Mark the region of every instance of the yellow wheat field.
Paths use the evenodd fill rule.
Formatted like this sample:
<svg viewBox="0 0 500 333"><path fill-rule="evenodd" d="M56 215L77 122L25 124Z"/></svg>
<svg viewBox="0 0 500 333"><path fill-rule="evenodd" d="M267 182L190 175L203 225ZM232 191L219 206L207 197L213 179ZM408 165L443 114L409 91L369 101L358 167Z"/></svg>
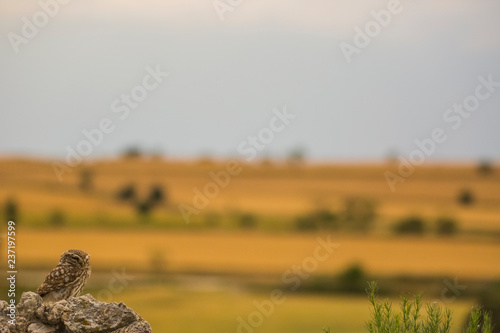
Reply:
<svg viewBox="0 0 500 333"><path fill-rule="evenodd" d="M42 230L19 230L17 236L18 262L23 266L50 266L56 264L61 253L70 248L80 248L90 253L92 265L95 269L108 271L112 269L152 270L152 260L159 255L167 270L177 272L228 273L258 275L270 275L280 278L295 265L316 274L337 273L353 263L360 263L370 274L423 276L436 275L456 277L460 279L496 279L500 277L500 267L496 264L500 255L500 243L410 238L379 238L340 236L333 234L320 234L308 235L286 234L278 235L255 233L232 232L142 231ZM317 249L321 242L327 243L328 239L338 247L329 252ZM316 259L317 265L310 264Z"/></svg>

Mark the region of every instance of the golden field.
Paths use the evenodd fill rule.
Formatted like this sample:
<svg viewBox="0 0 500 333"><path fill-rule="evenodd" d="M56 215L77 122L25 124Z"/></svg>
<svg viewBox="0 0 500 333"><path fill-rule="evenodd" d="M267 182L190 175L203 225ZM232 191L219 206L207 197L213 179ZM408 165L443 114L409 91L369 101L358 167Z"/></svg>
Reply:
<svg viewBox="0 0 500 333"><path fill-rule="evenodd" d="M220 189L220 193L208 203L201 213L250 212L279 225L280 220L321 207L336 210L341 208L346 198L357 197L374 201L377 206L376 230L383 232L398 218L410 215L417 215L431 219L443 216L455 218L461 230L480 231L500 231L500 171L486 176L479 174L476 165L440 165L419 167L405 182L397 185L395 193L391 191L384 177L386 171L398 172L396 164L355 165L314 165L302 167L290 167L280 164L251 165L241 164L241 174L231 177L229 185ZM72 168L72 172L64 174L60 183L49 161L33 161L6 159L0 161L0 203L8 197L14 197L19 203L23 220L29 220L29 224L43 224L49 214L55 210L60 210L77 224L100 225L95 221L110 220L123 225L134 224L136 219L134 209L117 201L113 195L126 184L135 184L140 192L146 193L152 184L158 184L168 189L169 207L154 211L155 220L183 227L185 223L177 208L179 204L193 205L194 189L203 190L205 185L213 181L208 174L226 170L227 162L194 161L172 162L157 160L116 160L98 161L85 166L93 173L93 189L89 194L78 189L82 168ZM462 189L468 189L476 196L474 205L466 207L457 204L457 196Z"/></svg>
<svg viewBox="0 0 500 333"><path fill-rule="evenodd" d="M316 248L320 245L318 238L326 242L328 238L337 246L326 260L319 262L314 274L336 274L352 263L359 263L370 273L378 275L407 275L456 276L462 279L494 279L500 277L500 266L496 265L500 256L500 244L495 242L460 241L452 240L386 237L382 238L343 236L332 234L301 235L297 234L268 234L237 232L202 231L194 232L183 231L77 230L36 230L19 228L17 238L18 244L17 253L21 265L28 267L45 267L55 265L60 254L70 248L81 248L90 253L93 267L99 270L126 268L133 271L151 271L153 255L160 253L165 263L165 269L171 272L224 273L255 275L279 276L294 265L301 265L306 258L314 257ZM326 251L321 251L321 257L326 256Z"/></svg>
<svg viewBox="0 0 500 333"><path fill-rule="evenodd" d="M364 323L369 317L369 302L362 296L291 292L290 274L297 266L303 270L313 259L317 265L309 273L310 277L337 276L354 264L360 265L367 276L384 279L393 277L432 278L438 281L437 292L446 287L441 281L458 279L459 283L471 283L468 290L500 278L500 268L497 264L500 257L500 169L486 175L478 172L476 165L437 165L421 167L392 193L384 177L384 171L397 172L394 164L309 165L294 167L279 163L269 164L241 165L241 174L230 177L230 183L186 224L178 208L178 204L193 205L194 192L214 181L209 175L227 169L226 161L165 161L157 159L123 159L96 161L74 169L59 182L49 161L2 159L0 163L0 206L10 199L17 201L19 213L16 222L16 243L19 288L33 291L51 268L56 265L61 253L70 248L80 248L90 253L93 273L86 290L97 297L107 290L116 272L124 272L133 278L119 291L112 294L112 301L123 301L150 322L155 332L238 332L237 318L247 316L255 310L254 302L269 299L268 288L277 286L285 291L286 300L255 332L320 333L323 326L330 326L333 332L365 332ZM308 232L298 232L294 224L296 217L318 209L340 212L347 198L362 198L376 203L376 215L372 229L366 233L322 229ZM399 219L414 215L421 216L431 225L438 217L449 217L458 222L458 233L449 237L440 237L430 230L423 236L401 236L393 233L392 227ZM117 200L116 193L128 184L136 184L139 199L146 197L152 185L159 185L166 190L168 200L145 218L139 216L134 205ZM475 295L465 293L446 305L455 311L455 333L459 328L475 300ZM243 214L253 215L258 223L251 228L243 228L234 221ZM474 193L474 203L465 207L456 198L465 188ZM318 261L317 248L329 240L337 246L325 257ZM92 187L86 191L79 186L84 169L92 172ZM63 219L61 225L52 223L56 213ZM435 285L428 289L430 295L437 295ZM5 244L5 225L1 230L2 244ZM251 288L253 282L261 287Z"/></svg>

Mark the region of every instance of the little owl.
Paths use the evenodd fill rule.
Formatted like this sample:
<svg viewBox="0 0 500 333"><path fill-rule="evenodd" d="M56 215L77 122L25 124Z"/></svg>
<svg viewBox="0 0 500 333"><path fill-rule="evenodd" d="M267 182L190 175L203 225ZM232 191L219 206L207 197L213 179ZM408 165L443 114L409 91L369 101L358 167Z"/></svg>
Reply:
<svg viewBox="0 0 500 333"><path fill-rule="evenodd" d="M36 292L42 297L44 302L51 303L66 299L73 297L79 296L87 280L91 273L89 254L81 250L71 249L62 254L59 263L48 275Z"/></svg>

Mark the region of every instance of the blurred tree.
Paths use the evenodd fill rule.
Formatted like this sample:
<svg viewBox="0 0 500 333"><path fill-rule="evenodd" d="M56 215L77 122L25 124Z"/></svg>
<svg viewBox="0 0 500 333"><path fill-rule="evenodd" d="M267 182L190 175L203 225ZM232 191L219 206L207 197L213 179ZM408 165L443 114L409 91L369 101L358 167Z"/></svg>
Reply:
<svg viewBox="0 0 500 333"><path fill-rule="evenodd" d="M50 214L49 219L49 223L53 226L58 227L62 226L66 224L66 220L65 215L61 210L57 209Z"/></svg>
<svg viewBox="0 0 500 333"><path fill-rule="evenodd" d="M313 231L319 229L318 221L310 216L308 215L304 215L306 216L298 216L295 220L295 226L297 230L302 231Z"/></svg>
<svg viewBox="0 0 500 333"><path fill-rule="evenodd" d="M14 198L10 197L11 198L8 198L5 204L5 217L7 221L15 221L17 226L18 218L18 206L17 202Z"/></svg>
<svg viewBox="0 0 500 333"><path fill-rule="evenodd" d="M134 159L142 157L142 152L140 148L136 146L129 146L131 147L127 147L122 154L122 157L125 158L130 159Z"/></svg>
<svg viewBox="0 0 500 333"><path fill-rule="evenodd" d="M80 176L80 181L79 186L82 191L88 191L92 189L93 187L93 171L89 169L86 168L81 171Z"/></svg>
<svg viewBox="0 0 500 333"><path fill-rule="evenodd" d="M136 199L136 192L135 185L133 184L129 184L123 187L124 188L119 189L116 195L118 199L118 200L125 201L132 201Z"/></svg>
<svg viewBox="0 0 500 333"><path fill-rule="evenodd" d="M425 223L423 219L417 216L412 216L403 219L398 222L394 227L394 231L399 234L411 234L422 235L425 231Z"/></svg>
<svg viewBox="0 0 500 333"><path fill-rule="evenodd" d="M340 291L348 293L362 293L365 291L366 281L366 275L361 266L357 264L354 264L346 269L343 273L340 274L338 280Z"/></svg>
<svg viewBox="0 0 500 333"><path fill-rule="evenodd" d="M467 189L463 189L459 194L457 199L460 204L464 206L468 206L472 205L475 201L475 198L471 190Z"/></svg>
<svg viewBox="0 0 500 333"><path fill-rule="evenodd" d="M456 233L458 229L458 225L456 221L452 218L446 217L440 217L436 222L436 231L438 235L445 236L450 236Z"/></svg>
<svg viewBox="0 0 500 333"><path fill-rule="evenodd" d="M240 214L238 218L239 226L239 227L247 229L255 228L257 224L257 219L254 214L248 213L243 213L245 214Z"/></svg>
<svg viewBox="0 0 500 333"><path fill-rule="evenodd" d="M148 200L152 205L161 204L159 203L166 202L168 205L168 197L165 190L159 185L153 185L151 188Z"/></svg>
<svg viewBox="0 0 500 333"><path fill-rule="evenodd" d="M287 162L289 166L294 167L299 167L304 165L306 158L306 156L305 149L301 147L298 147L291 150L287 158Z"/></svg>
<svg viewBox="0 0 500 333"><path fill-rule="evenodd" d="M350 229L361 231L368 231L371 227L375 219L376 215L376 204L372 201L366 199L358 198L348 198L345 200L343 216L346 223L348 224L345 226Z"/></svg>
<svg viewBox="0 0 500 333"><path fill-rule="evenodd" d="M487 175L492 174L494 170L492 161L486 160L481 160L479 163L478 168L478 172L482 175Z"/></svg>
<svg viewBox="0 0 500 333"><path fill-rule="evenodd" d="M141 201L137 202L135 207L137 212L141 217L145 218L149 217L150 214L152 210L153 206L148 200L144 201ZM146 222L148 220L143 220L143 222Z"/></svg>
<svg viewBox="0 0 500 333"><path fill-rule="evenodd" d="M295 221L295 227L300 231L312 231L320 229L335 230L339 228L339 220L338 215L334 214L330 210L323 208L319 208L305 215L298 216Z"/></svg>

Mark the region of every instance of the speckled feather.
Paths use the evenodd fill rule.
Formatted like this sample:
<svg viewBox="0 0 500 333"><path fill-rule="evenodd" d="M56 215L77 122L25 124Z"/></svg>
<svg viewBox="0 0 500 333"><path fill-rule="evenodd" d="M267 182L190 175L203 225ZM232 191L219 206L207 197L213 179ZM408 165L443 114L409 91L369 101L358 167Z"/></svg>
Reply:
<svg viewBox="0 0 500 333"><path fill-rule="evenodd" d="M36 292L45 299L52 301L56 301L79 295L83 288L91 272L89 259L89 255L85 252L80 250L68 250L62 254L59 264L49 273L45 280Z"/></svg>

